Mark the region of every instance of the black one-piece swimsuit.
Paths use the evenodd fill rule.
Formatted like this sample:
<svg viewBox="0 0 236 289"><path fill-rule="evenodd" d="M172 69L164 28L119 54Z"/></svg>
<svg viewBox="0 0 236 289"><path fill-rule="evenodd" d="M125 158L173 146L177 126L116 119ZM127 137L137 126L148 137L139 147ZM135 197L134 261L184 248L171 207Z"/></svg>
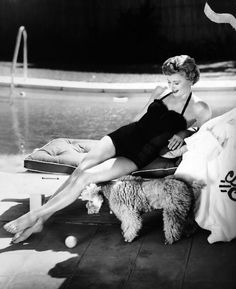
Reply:
<svg viewBox="0 0 236 289"><path fill-rule="evenodd" d="M122 156L131 160L136 164L138 168L141 168L148 164L158 156L161 149L168 144L168 140L176 133L187 128L187 123L183 115L187 107L191 97L191 93L189 96L182 110L181 114L167 108L167 107L162 100L171 94L171 92L160 99L155 99L149 106L146 113L144 115L140 120L121 127L107 135L111 138L116 150L116 156Z"/></svg>

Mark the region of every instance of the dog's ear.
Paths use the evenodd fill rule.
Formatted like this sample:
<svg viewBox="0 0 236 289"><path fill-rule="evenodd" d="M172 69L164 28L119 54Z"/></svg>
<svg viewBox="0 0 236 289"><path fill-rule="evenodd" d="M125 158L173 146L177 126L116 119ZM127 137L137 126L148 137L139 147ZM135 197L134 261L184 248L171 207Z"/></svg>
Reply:
<svg viewBox="0 0 236 289"><path fill-rule="evenodd" d="M80 199L83 201L90 200L92 199L93 191L90 190L86 187L81 193L81 195L77 198Z"/></svg>
<svg viewBox="0 0 236 289"><path fill-rule="evenodd" d="M85 189L84 189L79 197L79 199L81 199L83 201L87 200L91 200L96 197L99 193L101 189L101 187L100 187L95 184L91 184L87 186L86 185Z"/></svg>
<svg viewBox="0 0 236 289"><path fill-rule="evenodd" d="M97 194L94 198L90 200L86 203L86 207L88 211L88 214L92 214L99 213L101 207L103 202L103 197L101 195Z"/></svg>
<svg viewBox="0 0 236 289"><path fill-rule="evenodd" d="M90 200L89 193L85 190L83 190L78 198L79 199L81 199L83 201Z"/></svg>

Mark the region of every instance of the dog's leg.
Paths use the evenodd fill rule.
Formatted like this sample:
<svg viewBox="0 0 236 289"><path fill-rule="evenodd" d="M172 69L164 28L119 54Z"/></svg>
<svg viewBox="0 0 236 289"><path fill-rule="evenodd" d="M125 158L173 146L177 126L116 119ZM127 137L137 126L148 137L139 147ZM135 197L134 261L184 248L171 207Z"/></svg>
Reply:
<svg viewBox="0 0 236 289"><path fill-rule="evenodd" d="M138 233L142 226L142 220L139 214L126 206L127 205L123 205L117 206L118 205L114 206L111 206L111 210L112 209L114 213L121 222L121 228L123 233L124 239L127 242L132 242L135 237L137 237Z"/></svg>
<svg viewBox="0 0 236 289"><path fill-rule="evenodd" d="M177 210L169 209L164 209L163 212L164 231L165 237L165 243L167 244L171 244L180 239L182 233L183 227L178 217L178 213Z"/></svg>

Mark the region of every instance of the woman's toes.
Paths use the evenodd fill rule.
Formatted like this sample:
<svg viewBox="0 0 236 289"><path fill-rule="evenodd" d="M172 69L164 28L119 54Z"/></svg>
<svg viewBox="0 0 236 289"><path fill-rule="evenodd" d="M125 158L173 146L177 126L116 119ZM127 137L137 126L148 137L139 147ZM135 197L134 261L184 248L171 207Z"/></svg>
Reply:
<svg viewBox="0 0 236 289"><path fill-rule="evenodd" d="M4 229L9 232L12 233L16 234L16 233L24 230L25 229L30 227L34 225L37 220L36 216L30 212L22 216L15 220L8 223L4 226Z"/></svg>
<svg viewBox="0 0 236 289"><path fill-rule="evenodd" d="M23 231L16 233L13 238L12 237L11 243L15 243L16 240L20 237L23 232Z"/></svg>
<svg viewBox="0 0 236 289"><path fill-rule="evenodd" d="M26 229L25 230L15 234L15 235L12 239L12 243L14 243L14 244L22 242L29 238L32 234L41 232L43 228L43 222L39 219L34 225Z"/></svg>
<svg viewBox="0 0 236 289"><path fill-rule="evenodd" d="M7 231L14 234L17 233L17 227L18 226L14 225L14 223L8 223L4 225L3 228Z"/></svg>

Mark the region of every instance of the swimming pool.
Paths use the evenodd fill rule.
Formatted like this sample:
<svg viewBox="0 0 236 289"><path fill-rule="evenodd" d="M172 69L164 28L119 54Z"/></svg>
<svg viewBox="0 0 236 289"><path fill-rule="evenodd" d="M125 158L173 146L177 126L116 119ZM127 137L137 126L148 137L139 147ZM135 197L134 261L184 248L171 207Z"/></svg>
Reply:
<svg viewBox="0 0 236 289"><path fill-rule="evenodd" d="M83 93L79 92L46 90L24 89L25 95L21 93L22 89L16 89L14 105L10 105L9 100L9 88L0 88L0 154L6 154L29 153L34 149L43 145L52 139L57 137L93 139L98 139L113 130L131 121L138 112L142 109L149 97L149 93L124 94L110 93ZM196 95L207 101L212 108L215 116L220 114L236 106L236 91L196 91Z"/></svg>

